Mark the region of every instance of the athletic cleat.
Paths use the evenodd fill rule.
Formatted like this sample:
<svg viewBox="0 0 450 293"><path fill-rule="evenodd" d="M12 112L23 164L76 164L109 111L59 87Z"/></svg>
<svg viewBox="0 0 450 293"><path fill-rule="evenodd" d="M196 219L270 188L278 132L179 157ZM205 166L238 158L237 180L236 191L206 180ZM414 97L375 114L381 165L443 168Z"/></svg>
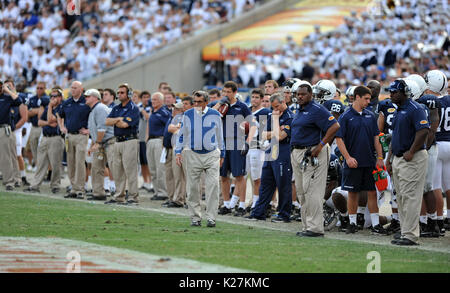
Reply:
<svg viewBox="0 0 450 293"><path fill-rule="evenodd" d="M337 214L335 209L331 208L325 204L324 203L323 209L324 223L324 227L325 231L329 231L334 228L337 222L338 218Z"/></svg>
<svg viewBox="0 0 450 293"><path fill-rule="evenodd" d="M224 206L221 209L220 207L218 214L221 215L231 214L232 210L231 209Z"/></svg>
<svg viewBox="0 0 450 293"><path fill-rule="evenodd" d="M271 222L278 223L290 223L290 220L288 219L286 219L278 215L276 215L271 218Z"/></svg>
<svg viewBox="0 0 450 293"><path fill-rule="evenodd" d="M426 234L422 237L429 237L436 238L440 236L440 233L438 225L436 220L433 220L429 218L427 220L426 230Z"/></svg>
<svg viewBox="0 0 450 293"><path fill-rule="evenodd" d="M265 221L265 219L259 218L249 215L250 216L243 217L247 220L252 221Z"/></svg>
<svg viewBox="0 0 450 293"><path fill-rule="evenodd" d="M343 217L345 216L340 215L339 217L341 224L341 225L338 230L341 232L346 232L347 227L348 229L349 223L349 217L347 216Z"/></svg>
<svg viewBox="0 0 450 293"><path fill-rule="evenodd" d="M21 183L16 181L14 184L15 189L16 188L19 188L21 185Z"/></svg>
<svg viewBox="0 0 450 293"><path fill-rule="evenodd" d="M58 188L52 188L51 191L53 194L59 193L60 191L60 189Z"/></svg>
<svg viewBox="0 0 450 293"><path fill-rule="evenodd" d="M437 224L439 231L439 236L444 237L445 235L446 228L445 230L444 225L444 220L437 220Z"/></svg>
<svg viewBox="0 0 450 293"><path fill-rule="evenodd" d="M392 219L390 224L387 229L386 229L389 234L392 234L400 231L401 227L400 229L400 222L398 220L394 219Z"/></svg>
<svg viewBox="0 0 450 293"><path fill-rule="evenodd" d="M365 218L364 219L364 214L360 213L358 213L357 216L357 227L359 230L363 230L364 226Z"/></svg>
<svg viewBox="0 0 450 293"><path fill-rule="evenodd" d="M236 212L235 210L234 216L241 217L243 217L246 213L246 212L244 208L238 208Z"/></svg>
<svg viewBox="0 0 450 293"><path fill-rule="evenodd" d="M386 229L385 230L381 224L379 224L373 227L371 227L371 233L375 235L388 235L388 233Z"/></svg>
<svg viewBox="0 0 450 293"><path fill-rule="evenodd" d="M358 231L358 227L353 223L352 223L348 225L347 224L346 233L347 234L353 234L357 232Z"/></svg>
<svg viewBox="0 0 450 293"><path fill-rule="evenodd" d="M77 194L75 193L68 193L68 194L63 197L66 198L76 198L77 196Z"/></svg>
<svg viewBox="0 0 450 293"><path fill-rule="evenodd" d="M191 226L198 227L202 226L201 225L201 221L191 221Z"/></svg>
<svg viewBox="0 0 450 293"><path fill-rule="evenodd" d="M450 229L450 218L446 218L444 221L444 227L448 232Z"/></svg>
<svg viewBox="0 0 450 293"><path fill-rule="evenodd" d="M22 182L22 185L25 186L30 186L31 185L27 180L25 176L21 178Z"/></svg>
<svg viewBox="0 0 450 293"><path fill-rule="evenodd" d="M216 227L216 222L214 220L210 219L208 219L207 222L207 227Z"/></svg>

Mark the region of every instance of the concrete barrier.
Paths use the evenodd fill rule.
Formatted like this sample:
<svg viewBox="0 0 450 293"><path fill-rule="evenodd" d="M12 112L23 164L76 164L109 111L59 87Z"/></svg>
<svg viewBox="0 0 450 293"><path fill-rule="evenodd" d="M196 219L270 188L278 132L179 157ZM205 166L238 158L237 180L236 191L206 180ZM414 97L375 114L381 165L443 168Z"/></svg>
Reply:
<svg viewBox="0 0 450 293"><path fill-rule="evenodd" d="M186 40L179 41L149 56L134 60L120 66L111 69L88 80L83 82L84 88L109 88L116 89L119 84L125 82L129 83L133 89L147 89L154 92L157 89L159 82L164 81L168 82L174 91L185 92L189 93L203 86L203 80L202 76L204 67L201 57L202 48L210 43L248 26L269 16L289 8L301 1L298 0L272 0L237 18L228 23L222 24L208 30L200 32Z"/></svg>

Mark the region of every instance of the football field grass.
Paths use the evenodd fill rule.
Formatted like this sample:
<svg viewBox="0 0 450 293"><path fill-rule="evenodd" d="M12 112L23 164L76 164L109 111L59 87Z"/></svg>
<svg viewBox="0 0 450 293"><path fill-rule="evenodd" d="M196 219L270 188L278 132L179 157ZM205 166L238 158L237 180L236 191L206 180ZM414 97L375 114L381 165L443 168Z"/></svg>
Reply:
<svg viewBox="0 0 450 293"><path fill-rule="evenodd" d="M307 239L298 237L293 233L246 226L218 221L216 228L207 228L205 223L200 227L190 227L187 217L116 206L93 204L87 202L67 201L36 196L0 192L0 236L33 237L56 237L77 240L158 255L186 258L206 263L217 264L256 272L295 273L311 272L316 273L365 273L371 259L367 259L368 252L375 251L381 255L381 272L437 272L450 273L450 253L434 252L412 248L364 243L326 238L316 239Z"/></svg>

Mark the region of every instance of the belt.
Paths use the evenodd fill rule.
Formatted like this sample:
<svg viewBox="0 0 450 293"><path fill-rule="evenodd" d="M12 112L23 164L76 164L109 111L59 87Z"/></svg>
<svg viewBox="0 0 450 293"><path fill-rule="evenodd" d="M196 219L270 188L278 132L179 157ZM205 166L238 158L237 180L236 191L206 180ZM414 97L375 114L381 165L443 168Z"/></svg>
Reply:
<svg viewBox="0 0 450 293"><path fill-rule="evenodd" d="M113 142L111 141L115 139L115 137L112 137L108 139L104 142L101 144L105 145L111 142Z"/></svg>
<svg viewBox="0 0 450 293"><path fill-rule="evenodd" d="M117 136L116 139L117 137L117 142L121 142L130 140L137 139L137 135L132 135L130 136Z"/></svg>
<svg viewBox="0 0 450 293"><path fill-rule="evenodd" d="M397 154L394 156L401 158L399 157L403 157L403 153L401 154Z"/></svg>
<svg viewBox="0 0 450 293"><path fill-rule="evenodd" d="M80 132L79 131L75 131L73 132L67 132L70 134L75 134L73 135L80 134Z"/></svg>
<svg viewBox="0 0 450 293"><path fill-rule="evenodd" d="M59 134L43 134L44 137L48 137L61 136Z"/></svg>
<svg viewBox="0 0 450 293"><path fill-rule="evenodd" d="M163 138L163 136L149 136L148 138L150 139Z"/></svg>
<svg viewBox="0 0 450 293"><path fill-rule="evenodd" d="M315 145L309 146L292 145L291 148L294 149L306 149L312 147L316 146Z"/></svg>

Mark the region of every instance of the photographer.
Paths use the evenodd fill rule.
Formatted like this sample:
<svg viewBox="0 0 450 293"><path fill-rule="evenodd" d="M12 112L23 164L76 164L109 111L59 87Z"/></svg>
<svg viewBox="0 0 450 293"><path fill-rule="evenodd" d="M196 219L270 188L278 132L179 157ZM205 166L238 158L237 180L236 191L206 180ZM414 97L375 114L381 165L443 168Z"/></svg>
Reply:
<svg viewBox="0 0 450 293"><path fill-rule="evenodd" d="M319 237L324 235L323 214L323 197L325 190L327 177L328 163L330 156L330 149L329 144L340 127L336 120L325 107L312 100L312 87L308 82L304 82L297 88L297 97L300 107L291 124L291 159L297 194L302 207L301 212L301 217L303 224L303 231L297 233L298 236L305 237Z"/></svg>

